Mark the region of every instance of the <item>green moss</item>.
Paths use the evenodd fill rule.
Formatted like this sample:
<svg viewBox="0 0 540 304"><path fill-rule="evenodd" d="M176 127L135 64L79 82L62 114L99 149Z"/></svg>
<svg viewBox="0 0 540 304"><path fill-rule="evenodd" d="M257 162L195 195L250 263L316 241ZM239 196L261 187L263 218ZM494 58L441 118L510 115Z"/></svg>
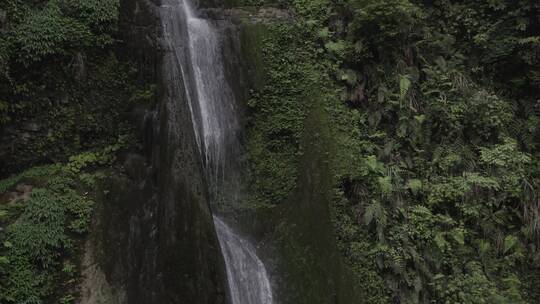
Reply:
<svg viewBox="0 0 540 304"><path fill-rule="evenodd" d="M319 44L319 22L300 20L295 24L264 25L264 30L250 30L257 42L249 45L259 52L249 51L263 69L264 84L254 86L248 106L248 151L253 179L250 197L261 206L280 204L274 211L280 214L275 219L278 224L273 234L277 240L280 254L279 270L283 285L278 287L282 300L289 303L363 303L361 294L374 285L361 280L350 272L337 248L330 212L338 168L348 166L341 157L349 154L342 151L337 153L338 143L336 139L343 139L350 127L340 119L348 116L347 108L340 104L339 91L332 81L328 73L332 71L333 65ZM301 13L312 17L325 15L324 0L304 7L299 1L296 5L306 8ZM372 272L372 277L377 277L376 273Z"/></svg>
<svg viewBox="0 0 540 304"><path fill-rule="evenodd" d="M262 52L263 52L264 37L268 35L267 30L268 32L267 26L263 24L254 24L244 23L241 28L242 56L246 61L248 67L247 73L248 73L247 77L250 83L250 87L256 90L262 89L265 83L265 75L264 60Z"/></svg>
<svg viewBox="0 0 540 304"><path fill-rule="evenodd" d="M280 259L280 272L286 283L278 288L285 294L284 299L288 303L365 303L359 287L363 282L349 270L343 262L342 256L338 250L330 213L330 205L332 201L332 188L335 183L331 159L334 146L332 135L332 128L328 114L324 108L324 94L314 88L309 92L314 93L310 99L312 103L312 107L305 121L305 128L301 138L301 160L299 168L300 174L295 192L283 208L281 223L276 232L282 255Z"/></svg>
<svg viewBox="0 0 540 304"><path fill-rule="evenodd" d="M297 157L300 135L305 114L304 102L302 94L302 62L295 50L297 38L291 25L269 25L265 31L258 30L260 44L253 45L254 53L261 52L262 56L262 62L264 77L264 85L252 93L248 105L248 139L247 148L253 175L255 179L251 186L254 188L252 200L267 203L279 203L288 197L295 185L297 173ZM284 45L290 45L290 49L280 48Z"/></svg>

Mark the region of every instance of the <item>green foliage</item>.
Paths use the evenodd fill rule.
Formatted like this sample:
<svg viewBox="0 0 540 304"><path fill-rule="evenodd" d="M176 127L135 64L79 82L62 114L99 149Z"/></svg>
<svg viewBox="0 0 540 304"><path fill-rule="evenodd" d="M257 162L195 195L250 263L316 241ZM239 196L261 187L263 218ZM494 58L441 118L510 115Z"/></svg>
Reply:
<svg viewBox="0 0 540 304"><path fill-rule="evenodd" d="M328 17L330 12L329 10L330 4L330 0L292 0L290 6L294 9L295 13L305 19L301 21L306 21L312 23L323 21Z"/></svg>
<svg viewBox="0 0 540 304"><path fill-rule="evenodd" d="M273 25L266 29L266 36L261 47L265 50L263 56L264 76L264 86L252 95L248 103L250 113L248 139L248 150L255 180L253 184L255 196L252 200L267 203L281 203L289 196L296 185L299 147L299 142L305 117L310 105L304 90L309 87L311 79L318 76L307 61L310 49L304 44L300 44L299 38L304 34L313 34L300 27L282 24L284 25ZM287 44L291 48L282 48Z"/></svg>
<svg viewBox="0 0 540 304"><path fill-rule="evenodd" d="M471 32L488 31L509 25L493 24L490 30L478 26L478 20L493 20L492 11L502 12L499 5L483 3L465 4L442 2L435 4L416 5L405 1L352 1L348 4L355 14L346 31L339 34L347 36L354 55L346 55L343 64L347 69L346 84L351 90L364 90L370 104L352 104L366 112L369 118L358 122L361 136L358 140L365 148L356 150L369 160L365 165L368 169L341 172L349 207L338 205L345 212L363 215L358 223L366 229L377 256L377 266L393 296L406 303L525 303L518 265L524 265L526 257L537 255L537 241L531 241L537 233L536 196L530 194L538 189L537 171L530 166L536 157L527 151L537 151L526 130L524 121L535 115L530 112L523 116L522 107L532 101L512 99L514 92L485 70L482 79L467 67L494 57L510 59L513 48L512 32L489 32L490 36L501 36L495 44L496 51L485 49L486 56L475 54L483 42L492 48L494 41L484 40L479 36L468 36ZM525 4L521 10L507 1L495 1L506 9L513 8L522 13L532 10L535 4ZM505 14L502 18L512 23L520 18ZM367 86L349 81L368 78ZM441 18L443 8L450 11L451 18ZM350 75L357 65L363 65L355 77ZM461 26L464 18L471 23L468 29ZM453 31L457 28L468 31L467 35ZM535 99L538 95L532 91L528 98ZM462 44L454 44L458 36ZM462 54L468 54L469 63Z"/></svg>
<svg viewBox="0 0 540 304"><path fill-rule="evenodd" d="M78 271L75 265L65 259L76 255L83 236L89 230L94 202L85 194L80 194L80 183L77 178L81 171L75 172L71 170L79 165L78 161L86 156L77 156L65 167L58 165L34 168L6 180L1 181L3 192L20 182L30 183L36 185L27 201L23 204L21 209L14 209L8 205L0 205L0 212L10 219L5 221L0 217L0 221L6 228L5 235L0 235L0 241L3 245L0 249L0 300L4 303L42 303L47 299L59 299L60 302L69 303L75 299L73 294L63 291L77 282ZM94 174L87 171L85 174Z"/></svg>
<svg viewBox="0 0 540 304"><path fill-rule="evenodd" d="M375 52L380 48L395 48L401 45L411 42L417 34L416 30L422 19L422 11L414 4L407 0L349 0L347 8L353 11L353 18L350 24L349 35L354 38L355 50L356 54L362 54L365 47Z"/></svg>
<svg viewBox="0 0 540 304"><path fill-rule="evenodd" d="M11 189L19 183L25 180L33 180L37 178L49 175L53 175L60 171L61 166L57 164L49 165L35 167L30 169L20 174L4 179L0 181L0 193L4 193Z"/></svg>
<svg viewBox="0 0 540 304"><path fill-rule="evenodd" d="M59 4L66 13L68 15L76 20L85 24L96 33L103 34L108 34L112 33L116 30L118 18L120 2L117 0L88 0L84 1L78 0L57 0ZM103 36L100 40L104 40Z"/></svg>
<svg viewBox="0 0 540 304"><path fill-rule="evenodd" d="M95 169L113 164L120 149L133 144L132 126L127 118L134 105L152 99L154 87L150 84L136 87L135 80L136 69L129 63L116 57L119 45L117 28L120 2L116 0L50 0L38 1L16 0L0 0L1 13L6 13L7 27L0 29L0 126L3 143L0 147L0 178L39 164L59 162L55 165L37 166L22 173L0 180L0 303L74 303L78 297L77 293L80 276L80 250L90 226L94 208L91 196L105 175ZM28 199L17 186L22 184L34 186ZM22 195L15 201L11 200L12 195Z"/></svg>
<svg viewBox="0 0 540 304"><path fill-rule="evenodd" d="M57 88L68 91L69 95L53 90L46 93L40 83L26 82L28 86L36 90L21 94L21 102L15 104L21 108L15 108L9 115L23 121L31 121L39 127L38 131L26 132L25 137L15 137L11 143L18 152L16 158L13 154L5 155L0 161L1 165L0 174L6 174L28 164L38 164L47 161L65 161L69 155L76 154L82 151L109 146L115 144L117 138L131 134L133 127L129 121L129 112L141 99L131 99L134 89L134 72L130 65L118 61L115 56L106 55L98 65L90 67L92 73L82 87L77 84L69 84L67 89ZM57 78L57 83L61 83L61 78Z"/></svg>
<svg viewBox="0 0 540 304"><path fill-rule="evenodd" d="M251 96L248 131L250 161L255 177L255 192L260 200L282 202L297 184L296 166L303 156L294 141L283 141L286 135L295 140L306 128L299 120L311 92L318 94L303 78L325 88L326 109L331 116L336 147L332 157L332 167L338 181L333 210L339 245L351 268L364 277L363 284L381 292L367 291L366 303L513 303L535 303L539 301L524 275L539 270L540 218L538 192L540 184L538 114L538 13L540 5L533 1L464 1L350 0L327 3L323 1L291 1L300 29L290 25L273 29L262 47L267 80L264 90L255 90ZM283 39L278 40L272 33L277 29ZM294 37L290 31L303 34Z"/></svg>
<svg viewBox="0 0 540 304"><path fill-rule="evenodd" d="M117 28L119 9L119 0L107 0L82 1L76 0L54 0L42 1L4 0L9 25L0 39L0 93L0 125L11 130L5 140L10 142L10 149L3 148L0 152L0 176L19 171L23 168L44 163L67 161L67 156L96 148L101 148L114 143L116 137L131 133L132 126L128 121L129 111L137 104L152 98L153 85L136 86L135 70L131 63L118 59L115 54L119 34Z"/></svg>
<svg viewBox="0 0 540 304"><path fill-rule="evenodd" d="M59 7L47 7L44 11L34 12L23 21L23 23L16 27L13 32L14 47L18 50L16 55L18 63L24 63L28 64L54 54L64 55L68 50L84 43L90 37L91 33L81 24L69 18L62 16Z"/></svg>
<svg viewBox="0 0 540 304"><path fill-rule="evenodd" d="M537 41L538 35L535 17L540 9L540 5L533 1L510 1L503 0L499 1L483 1L476 3L437 3L428 8L436 25L443 24L447 26L445 34L451 35L459 47L461 53L469 56L468 60L473 71L478 75L491 75L503 85L508 92L522 96L528 93L522 94L524 89L534 86L533 74L536 69L534 65L538 63L539 59L537 55L538 47Z"/></svg>
<svg viewBox="0 0 540 304"><path fill-rule="evenodd" d="M19 63L27 64L44 59L51 55L64 56L87 47L94 46L102 47L112 43L112 38L110 33L114 32L118 18L118 10L119 2L115 0L98 0L90 1L68 0L50 0L40 7L29 9L23 5L17 4L12 9L20 9L25 11L25 17L19 22L14 22L12 31L8 33L8 38L13 44L13 50L18 50L12 54Z"/></svg>
<svg viewBox="0 0 540 304"><path fill-rule="evenodd" d="M68 172L73 175L78 175L82 173L83 169L90 169L94 167L99 166L111 165L116 159L116 153L120 150L129 146L129 144L132 139L125 135L118 138L117 142L102 149L96 152L84 152L80 154L70 157L69 161L64 170ZM83 177L89 177L83 174Z"/></svg>
<svg viewBox="0 0 540 304"><path fill-rule="evenodd" d="M406 76L401 76L400 79L400 99L403 100L404 100L410 88L411 84L411 80Z"/></svg>

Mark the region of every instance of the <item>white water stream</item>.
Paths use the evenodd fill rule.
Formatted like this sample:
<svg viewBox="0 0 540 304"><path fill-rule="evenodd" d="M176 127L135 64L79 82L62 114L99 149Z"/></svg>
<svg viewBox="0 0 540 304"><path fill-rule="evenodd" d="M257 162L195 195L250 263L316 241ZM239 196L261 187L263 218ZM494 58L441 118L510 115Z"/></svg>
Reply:
<svg viewBox="0 0 540 304"><path fill-rule="evenodd" d="M175 66L168 67L169 72L179 75L170 75L169 79L176 79L184 90L188 101L194 126L195 135L205 169L212 198L216 197L215 193L222 191L238 191L234 189L238 183L231 182L237 175L231 172L237 167L233 164L239 161L237 153L239 146L237 137L239 126L234 107L234 95L226 80L219 32L208 20L197 17L187 0L165 0L163 7L166 11L162 16L165 42L174 54L176 61L167 63ZM214 223L226 266L227 276L232 304L273 304L271 287L265 267L257 255L255 249L249 242L238 235L220 219L214 216ZM228 189L218 189L226 184L230 185Z"/></svg>

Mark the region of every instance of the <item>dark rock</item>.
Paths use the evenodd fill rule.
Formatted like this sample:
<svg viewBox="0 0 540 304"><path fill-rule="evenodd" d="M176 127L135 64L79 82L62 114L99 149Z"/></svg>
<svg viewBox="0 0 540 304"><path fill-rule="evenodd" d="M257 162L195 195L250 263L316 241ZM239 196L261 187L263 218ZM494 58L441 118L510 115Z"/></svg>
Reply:
<svg viewBox="0 0 540 304"><path fill-rule="evenodd" d="M155 82L158 77L159 63L160 57L158 37L158 28L159 21L157 17L157 9L160 4L158 0L121 0L120 21L120 31L127 46L122 51L123 55L133 60L138 66L141 79L148 82Z"/></svg>
<svg viewBox="0 0 540 304"><path fill-rule="evenodd" d="M7 135L13 135L17 133L17 129L12 126L7 126L3 129L3 133Z"/></svg>
<svg viewBox="0 0 540 304"><path fill-rule="evenodd" d="M15 189L16 197L13 197L11 201L10 202L20 201L21 200L24 202L29 201L30 197L33 187L32 185L24 184L18 184Z"/></svg>
<svg viewBox="0 0 540 304"><path fill-rule="evenodd" d="M0 203L5 203L10 204L18 201L22 201L25 202L29 200L31 192L33 188L33 186L24 184L20 184L16 187L15 191L9 192L5 194L0 196Z"/></svg>
<svg viewBox="0 0 540 304"><path fill-rule="evenodd" d="M72 63L74 77L76 81L82 82L86 80L87 73L86 70L85 57L83 53L81 52L77 52L74 57L73 60L73 65Z"/></svg>
<svg viewBox="0 0 540 304"><path fill-rule="evenodd" d="M0 9L0 33L4 33L7 29L8 26L7 21L7 14L5 10Z"/></svg>
<svg viewBox="0 0 540 304"><path fill-rule="evenodd" d="M170 97L163 72L166 68L164 64L164 54L158 38L161 34L161 24L158 18L159 1L141 0L121 0L120 27L125 45L121 55L130 59L138 66L142 84L157 83L157 102L155 108L134 117L145 120L137 123L145 151L144 156L137 154L127 155L123 163L123 173L116 172L109 182L99 215L101 228L97 231L100 239L103 269L107 280L113 288L125 293L125 304L179 303L226 304L226 275L208 204L199 155L186 98L181 93Z"/></svg>
<svg viewBox="0 0 540 304"><path fill-rule="evenodd" d="M29 133L25 132L23 134L22 132L19 136L19 137L23 142L27 142L32 136Z"/></svg>
<svg viewBox="0 0 540 304"><path fill-rule="evenodd" d="M145 165L146 161L145 157L139 154L131 153L126 156L124 163L124 168L129 178L135 181L143 181L148 175L148 171Z"/></svg>
<svg viewBox="0 0 540 304"><path fill-rule="evenodd" d="M33 187L32 185L24 184L20 184L18 185L17 185L15 190L20 193L25 194L23 193L28 193L32 191Z"/></svg>
<svg viewBox="0 0 540 304"><path fill-rule="evenodd" d="M9 192L3 195L1 200L0 201L7 203L10 203L16 201L19 196L20 195L16 192Z"/></svg>
<svg viewBox="0 0 540 304"><path fill-rule="evenodd" d="M26 122L28 123L24 123L21 128L23 130L33 132L37 132L41 129L40 125L34 122Z"/></svg>

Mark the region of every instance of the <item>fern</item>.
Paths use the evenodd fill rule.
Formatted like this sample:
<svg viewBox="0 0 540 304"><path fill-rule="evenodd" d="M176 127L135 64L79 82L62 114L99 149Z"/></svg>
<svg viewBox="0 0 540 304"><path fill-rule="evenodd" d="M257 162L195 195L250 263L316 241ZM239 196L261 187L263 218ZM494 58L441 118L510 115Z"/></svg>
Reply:
<svg viewBox="0 0 540 304"><path fill-rule="evenodd" d="M400 77L399 88L400 86L400 100L403 101L409 91L411 85L411 81L408 75L404 75Z"/></svg>

